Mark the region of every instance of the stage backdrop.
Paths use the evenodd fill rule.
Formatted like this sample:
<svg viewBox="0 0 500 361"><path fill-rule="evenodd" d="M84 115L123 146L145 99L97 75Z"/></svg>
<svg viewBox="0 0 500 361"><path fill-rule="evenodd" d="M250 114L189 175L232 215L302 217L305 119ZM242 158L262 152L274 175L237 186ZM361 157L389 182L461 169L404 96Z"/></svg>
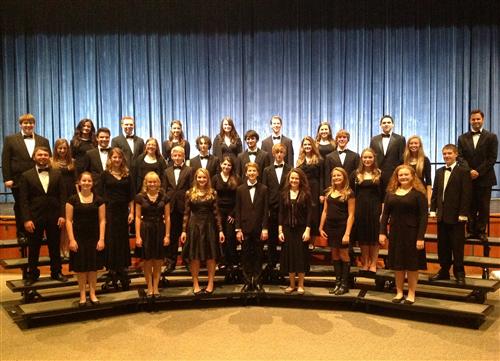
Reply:
<svg viewBox="0 0 500 361"><path fill-rule="evenodd" d="M113 137L119 133L119 119L126 114L136 117L138 136L166 139L171 119L181 119L190 143L201 133L214 137L219 130L221 117L232 116L241 136L247 129L254 129L263 137L268 135L270 115L279 114L284 120L284 133L294 139L297 152L302 136L314 135L319 121L330 120L335 131L344 127L352 133L350 148L360 151L369 144L370 137L379 132L378 122L382 114L391 114L395 119L395 132L408 136L418 133L423 139L426 152L432 162L441 162L440 149L445 143L455 143L458 135L468 130L468 113L471 108L481 108L485 113L485 127L499 134L500 128L500 33L498 19L499 1L314 1L310 0L264 1L237 0L221 1L8 1L1 3L1 58L0 139L18 130L17 116L28 111L37 118L37 132L53 141L60 137L71 138L76 122L85 117L93 119L97 126L110 127Z"/></svg>

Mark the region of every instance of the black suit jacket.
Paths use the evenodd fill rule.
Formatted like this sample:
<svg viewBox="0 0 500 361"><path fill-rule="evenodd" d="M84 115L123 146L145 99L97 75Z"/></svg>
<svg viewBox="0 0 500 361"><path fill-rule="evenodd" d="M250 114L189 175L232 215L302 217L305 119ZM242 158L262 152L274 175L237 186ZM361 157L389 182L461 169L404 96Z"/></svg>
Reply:
<svg viewBox="0 0 500 361"><path fill-rule="evenodd" d="M479 173L479 177L473 181L473 183L483 187L490 187L497 184L494 168L498 153L498 140L496 134L495 134L483 129L478 141L476 148L474 149L472 134L470 131L459 136L457 143L458 151L460 160L471 169L475 170Z"/></svg>
<svg viewBox="0 0 500 361"><path fill-rule="evenodd" d="M244 234L260 234L262 230L268 228L268 206L267 187L261 183L257 183L254 198L254 202L252 203L249 189L247 183L244 183L237 188L236 195L235 218L235 229L241 229Z"/></svg>
<svg viewBox="0 0 500 361"><path fill-rule="evenodd" d="M290 165L284 164L283 169L282 175L280 180L278 180L273 163L269 166L264 169L263 179L262 183L268 188L268 194L267 194L269 206L269 210L279 211L279 206L280 194L286 182L287 175L291 169Z"/></svg>
<svg viewBox="0 0 500 361"><path fill-rule="evenodd" d="M257 149L257 153L255 159L255 163L257 163L259 167L259 172L258 181L259 183L262 179L264 169L269 165L270 160L267 152L261 149ZM245 169L245 165L250 162L250 157L247 149L246 151L239 154L236 164L236 172L242 180L246 180Z"/></svg>
<svg viewBox="0 0 500 361"><path fill-rule="evenodd" d="M24 172L35 166L35 163L29 153L25 143L21 132L7 136L4 140L4 143L2 153L2 170L4 182L12 180L14 181L14 186L18 186L20 176ZM48 139L35 134L35 147L40 146L44 146L48 148L50 153L50 145Z"/></svg>
<svg viewBox="0 0 500 361"><path fill-rule="evenodd" d="M136 159L144 152L144 140L138 136L134 135L133 141L134 145L133 154L125 136L122 134L112 139L111 148L117 147L121 149L124 153L127 162L127 166L131 169L134 167Z"/></svg>
<svg viewBox="0 0 500 361"><path fill-rule="evenodd" d="M344 164L342 164L338 150L336 150L327 155L325 162L324 187L327 188L331 185L331 172L334 168L339 167L343 168L347 173L348 177L356 170L359 164L360 158L359 154L346 148L345 152L346 156L345 157Z"/></svg>
<svg viewBox="0 0 500 361"><path fill-rule="evenodd" d="M101 189L100 180L101 174L104 172L105 168L103 168L102 163L100 157L100 152L98 148L94 148L86 152L85 157L85 170L91 173L92 175L94 186L92 187L96 190ZM98 194L101 195L103 194Z"/></svg>
<svg viewBox="0 0 500 361"><path fill-rule="evenodd" d="M166 161L169 166L173 165L173 161L171 158L171 152L172 148L178 145L180 146L181 145L177 143L173 143L169 140L165 140L162 144L162 154ZM183 147L185 152L184 157L187 161L190 157L190 143L185 138L184 142L184 146Z"/></svg>
<svg viewBox="0 0 500 361"><path fill-rule="evenodd" d="M219 159L215 156L209 153L209 157L207 161L207 165L206 169L209 171L210 175L211 178L219 172ZM202 168L200 156L199 155L189 160L190 161L189 166L193 169L193 173L200 168Z"/></svg>
<svg viewBox="0 0 500 361"><path fill-rule="evenodd" d="M293 143L291 139L281 134L281 142L285 147L287 151L286 157L284 162L292 167L294 166L294 156ZM261 149L267 152L270 160L269 163L273 163L274 161L272 154L272 148L274 144L273 141L272 136L269 136L262 141Z"/></svg>
<svg viewBox="0 0 500 361"><path fill-rule="evenodd" d="M170 200L171 213L175 211L175 212L184 214L186 197L186 191L192 186L193 178L194 174L191 167L184 165L182 166L177 185L175 182L174 167L170 166L166 169L165 174L164 185L167 198Z"/></svg>
<svg viewBox="0 0 500 361"><path fill-rule="evenodd" d="M61 174L58 170L49 169L49 183L47 193L44 190L38 175L37 169L33 167L22 174L20 178L20 205L22 221L25 222L30 220L36 222L44 221L57 222L58 217L64 217L65 211L65 201L66 197Z"/></svg>
<svg viewBox="0 0 500 361"><path fill-rule="evenodd" d="M468 168L457 163L453 170L448 181L446 189L444 193L444 202L443 199L444 177L445 167L439 168L436 172L433 188L431 202L431 211L436 213L437 221L449 224L457 224L459 216L469 216L469 207L471 199L471 181Z"/></svg>
<svg viewBox="0 0 500 361"><path fill-rule="evenodd" d="M370 146L376 153L377 163L378 168L382 171L381 179L385 188L396 167L403 163L403 156L406 142L404 137L398 134L392 133L385 156L383 151L382 136L381 134L375 136L371 139Z"/></svg>

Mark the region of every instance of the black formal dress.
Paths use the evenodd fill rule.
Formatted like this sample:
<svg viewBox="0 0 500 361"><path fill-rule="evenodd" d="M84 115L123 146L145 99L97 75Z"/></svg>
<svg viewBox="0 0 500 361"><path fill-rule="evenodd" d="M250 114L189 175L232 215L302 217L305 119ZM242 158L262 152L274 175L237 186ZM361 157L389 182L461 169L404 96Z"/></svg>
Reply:
<svg viewBox="0 0 500 361"><path fill-rule="evenodd" d="M130 175L121 179L117 179L108 171L104 171L101 176L101 183L106 204L106 234L105 239L106 245L105 249L106 259L106 267L110 270L121 270L130 266L130 255L129 232L128 220L129 208L129 202L133 199L135 194L132 180Z"/></svg>
<svg viewBox="0 0 500 361"><path fill-rule="evenodd" d="M340 196L334 198L329 195L326 200L328 206L324 229L328 236L328 243L330 247L341 248L348 248L350 244L343 244L342 240L346 230L348 215L348 199L342 200ZM350 198L353 197L352 193Z"/></svg>
<svg viewBox="0 0 500 361"><path fill-rule="evenodd" d="M75 161L75 165L77 174L81 174L82 172L86 170L86 153L90 150L96 148L96 147L91 140L85 140L81 139L77 146L74 140L71 140L70 147L71 152L72 156Z"/></svg>
<svg viewBox="0 0 500 361"><path fill-rule="evenodd" d="M76 189L77 177L77 173L76 168L71 169L71 170L66 166L60 166L57 168L61 174L64 191L67 198L77 193Z"/></svg>
<svg viewBox="0 0 500 361"><path fill-rule="evenodd" d="M223 245L223 254L224 262L227 266L238 265L237 247L235 235L235 224L227 222L228 216L235 218L236 190L237 187L232 188L229 183L224 181L219 173L212 177L212 186L217 193L217 203L221 217L221 221L225 237L225 241Z"/></svg>
<svg viewBox="0 0 500 361"><path fill-rule="evenodd" d="M311 196L311 204L312 208L311 221L311 236L315 236L318 235L318 228L320 217L320 202L319 197L323 194L324 184L324 160L319 158L319 162L315 164L308 164L305 162L298 167L303 170L308 180Z"/></svg>
<svg viewBox="0 0 500 361"><path fill-rule="evenodd" d="M99 238L99 207L105 202L102 198L94 194L92 203L82 203L78 194L74 194L66 201L73 206L73 229L74 237L78 246L77 252L70 251L70 270L76 272L90 272L100 270L104 265L104 250L100 251L96 249Z"/></svg>
<svg viewBox="0 0 500 361"><path fill-rule="evenodd" d="M322 144L318 143L318 149L322 158L325 159L326 159L327 156L335 150L335 147L330 143L326 144Z"/></svg>
<svg viewBox="0 0 500 361"><path fill-rule="evenodd" d="M165 181L164 180L164 176L167 166L165 159L161 157L157 159L155 163L150 163L145 161L145 154L140 154L142 155L138 156L135 162L135 188L137 192L141 192L144 178L147 173L152 171L156 173L159 177L161 182Z"/></svg>
<svg viewBox="0 0 500 361"><path fill-rule="evenodd" d="M428 157L424 157L424 165L422 171L422 175L418 177L424 186L424 187L431 186L432 186L431 171L431 165L430 161ZM416 171L416 164L409 164L412 168Z"/></svg>
<svg viewBox="0 0 500 361"><path fill-rule="evenodd" d="M182 251L182 257L186 260L199 260L203 261L213 259L218 259L221 253L219 241L219 232L223 232L219 213L216 198L208 199L192 200L188 191L186 198L185 214L183 225L183 232L187 232L187 238Z"/></svg>
<svg viewBox="0 0 500 361"><path fill-rule="evenodd" d="M230 143L229 147L225 142L223 136L222 138L219 133L213 140L213 154L222 162L223 157L227 155L233 159L235 166L237 163L237 159L238 155L243 151L242 144L242 140L238 137L234 143Z"/></svg>
<svg viewBox="0 0 500 361"><path fill-rule="evenodd" d="M389 269L401 271L404 270L411 271L424 270L427 268L426 263L426 257L425 248L419 251L416 247L417 240L423 240L427 224L427 200L424 194L412 188L406 195L397 195L393 193L387 193L384 202L384 210L380 226L380 233L387 235L387 226L390 225L387 265Z"/></svg>
<svg viewBox="0 0 500 361"><path fill-rule="evenodd" d="M309 271L309 253L308 248L309 242L302 241L302 236L306 228L311 226L312 216L312 203L310 197L305 197L303 201L298 201L299 196L296 200L290 200L289 193L282 195L280 202L279 224L282 225L285 240L282 245L280 264L280 270L282 274L295 273L304 273Z"/></svg>
<svg viewBox="0 0 500 361"><path fill-rule="evenodd" d="M374 246L378 244L380 223L380 217L382 209L382 193L380 184L376 184L371 180L364 180L359 184L354 171L351 176L351 188L354 192L356 202L355 213L355 219L351 236L351 242L356 243L359 245Z"/></svg>
<svg viewBox="0 0 500 361"><path fill-rule="evenodd" d="M135 202L141 206L141 219L140 234L142 241L142 247L135 247L135 256L147 260L162 260L165 256L166 248L163 244L165 233L164 213L166 204L168 204L168 200L162 190L153 203L146 194L139 193L135 198Z"/></svg>

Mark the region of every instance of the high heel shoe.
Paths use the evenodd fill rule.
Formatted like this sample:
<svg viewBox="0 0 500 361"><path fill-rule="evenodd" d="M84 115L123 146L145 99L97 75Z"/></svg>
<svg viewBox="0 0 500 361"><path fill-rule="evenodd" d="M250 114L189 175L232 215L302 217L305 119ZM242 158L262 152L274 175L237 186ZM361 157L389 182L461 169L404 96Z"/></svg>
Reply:
<svg viewBox="0 0 500 361"><path fill-rule="evenodd" d="M391 299L392 303L397 303L406 302L404 296L399 297L401 298L395 297Z"/></svg>

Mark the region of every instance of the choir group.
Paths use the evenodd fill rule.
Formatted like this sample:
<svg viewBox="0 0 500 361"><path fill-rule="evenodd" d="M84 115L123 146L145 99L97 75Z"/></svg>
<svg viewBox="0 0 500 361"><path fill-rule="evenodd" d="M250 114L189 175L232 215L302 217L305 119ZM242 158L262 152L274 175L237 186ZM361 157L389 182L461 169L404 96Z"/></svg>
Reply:
<svg viewBox="0 0 500 361"><path fill-rule="evenodd" d="M91 119L80 120L71 141L57 139L52 154L48 140L34 132L35 118L30 113L19 116L20 133L5 137L2 154L2 169L5 186L12 190L19 242L28 244L28 270L26 284L31 285L39 279L38 260L42 239L46 237L51 261L51 278L63 282L68 279L61 271L61 251L70 254L70 270L76 272L80 289L80 305L96 304L96 272L106 266L111 283L126 290L129 285L128 269L131 263L129 231L135 223L136 242L133 256L143 259L148 299L160 297L159 286L163 265L167 274L176 268L179 242L182 246L181 257L190 268L194 295L213 293L215 268L225 269L230 279L241 266L244 284L242 292L262 290L264 261L270 272L277 269L290 280L285 293L305 294L304 277L309 269L309 246L318 237L326 239L331 248L335 279L331 293L341 295L348 292L352 245L361 247L361 272L376 273L379 247L388 243L387 267L395 271L397 293L392 302L414 303L419 270L426 269L424 236L428 217L436 217L438 226L438 251L440 271L430 279L449 279L451 265L457 284L465 283L463 260L466 226L470 236L485 240L492 186L496 184L494 169L498 148L497 136L483 128L484 115L479 109L470 112L470 131L460 136L457 145L447 144L441 149L445 166L438 169L432 184L430 161L425 155L421 138L415 135L407 139L393 132L394 120L386 114L380 120L381 131L360 154L348 149L350 133L343 129L334 134L328 121L320 123L315 137L305 136L301 142L295 163L293 141L282 134L282 118L274 115L269 122L273 133L259 144L259 133L249 129L244 135L245 149L231 117L222 118L219 132L213 140L204 134L196 138L197 156L190 158L190 144L184 135L181 120L171 121L169 138L160 145L154 137L144 140L135 134L135 120L128 116L121 119L122 134L112 139L110 129L96 129ZM198 277L202 261L208 269L208 284L202 289ZM405 277L408 282L408 294L402 295Z"/></svg>

